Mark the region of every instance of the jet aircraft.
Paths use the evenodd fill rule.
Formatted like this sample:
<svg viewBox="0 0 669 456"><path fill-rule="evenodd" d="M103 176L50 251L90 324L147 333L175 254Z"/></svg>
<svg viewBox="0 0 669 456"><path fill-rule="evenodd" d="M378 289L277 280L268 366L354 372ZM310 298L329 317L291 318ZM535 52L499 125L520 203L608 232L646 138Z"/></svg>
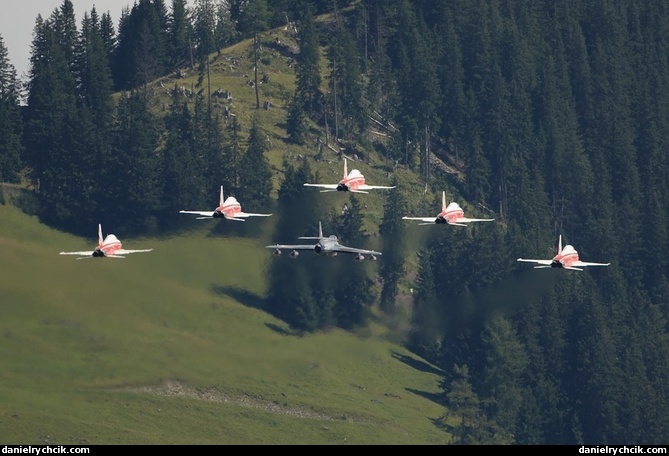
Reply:
<svg viewBox="0 0 669 456"><path fill-rule="evenodd" d="M435 216L431 217L401 217L406 220L413 220L422 221L418 225L446 224L458 226L468 226L467 224L471 222L487 222L494 221L494 219L473 219L464 217L464 212L460 206L456 202L452 202L446 207L446 201L445 192L442 192L442 205L441 212Z"/></svg>
<svg viewBox="0 0 669 456"><path fill-rule="evenodd" d="M60 252L60 255L78 255L77 260L97 257L120 258L125 258L125 255L133 253L143 253L152 251L154 249L130 250L124 249L120 240L113 234L109 234L103 239L101 223L98 227L98 245L94 250L67 252Z"/></svg>
<svg viewBox="0 0 669 456"><path fill-rule="evenodd" d="M347 159L344 157L344 169L343 178L336 184L319 184L305 183L303 186L325 188L319 192L323 192L347 191L357 193L369 193L368 190L379 189L392 189L396 186L374 186L366 184L366 180L362 173L357 169L353 169L349 174L347 171Z"/></svg>
<svg viewBox="0 0 669 456"><path fill-rule="evenodd" d="M559 236L558 253L551 259L544 260L538 259L530 259L518 258L517 261L522 262L529 262L538 264L538 266L534 266L534 268L560 268L572 270L583 271L582 267L593 266L609 266L611 263L597 263L580 261L578 253L572 245L566 245L563 250L561 235Z"/></svg>
<svg viewBox="0 0 669 456"><path fill-rule="evenodd" d="M195 211L181 210L180 213L198 215L197 219L224 218L228 220L241 221L248 217L253 217L260 216L265 217L273 215L271 214L249 213L242 211L241 205L234 196L230 196L224 200L223 185L220 187L219 206L212 211Z"/></svg>
<svg viewBox="0 0 669 456"><path fill-rule="evenodd" d="M301 250L313 250L317 255L330 256L335 256L339 253L351 254L355 255L354 260L360 262L365 260L365 255L369 255L369 260L377 260L376 256L383 253L371 250L348 247L339 243L337 236L331 235L327 237L323 236L322 226L319 220L319 232L317 237L300 237L297 239L310 240L316 240L317 244L285 245L281 244L269 245L265 247L274 249L273 254L279 256L282 249L291 249L290 257L294 259L298 257Z"/></svg>

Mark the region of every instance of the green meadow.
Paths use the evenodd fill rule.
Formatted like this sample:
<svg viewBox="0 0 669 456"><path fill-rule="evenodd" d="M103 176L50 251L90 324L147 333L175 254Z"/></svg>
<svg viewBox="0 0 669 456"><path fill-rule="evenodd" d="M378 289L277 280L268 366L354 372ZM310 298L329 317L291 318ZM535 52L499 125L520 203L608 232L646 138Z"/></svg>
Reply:
<svg viewBox="0 0 669 456"><path fill-rule="evenodd" d="M262 238L239 237L225 220L189 224L182 233L171 237L120 239L128 249L154 248L154 252L131 255L124 259L94 258L83 260L57 254L63 250L86 250L96 245L97 227L91 227L91 237L82 239L50 228L10 204L0 205L0 339L0 444L445 444L451 437L434 423L445 411L440 403L439 372L397 343L398 337L377 321L364 332L354 334L338 330L299 336L265 310L266 265L273 259ZM103 227L104 234L113 233L113 227Z"/></svg>

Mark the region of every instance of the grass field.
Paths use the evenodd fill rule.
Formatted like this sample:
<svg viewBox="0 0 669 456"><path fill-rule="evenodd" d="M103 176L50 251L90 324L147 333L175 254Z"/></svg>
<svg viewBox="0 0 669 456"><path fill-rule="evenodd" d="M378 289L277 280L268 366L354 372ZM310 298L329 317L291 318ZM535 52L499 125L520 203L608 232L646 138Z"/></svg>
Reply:
<svg viewBox="0 0 669 456"><path fill-rule="evenodd" d="M122 239L125 248L155 248L151 253L132 255L125 259L81 259L57 255L62 250L92 248L96 241L96 227L91 227L91 238L77 238L45 226L9 204L0 206L0 292L2 312L0 323L0 444L444 444L450 437L433 423L445 410L438 402L438 371L406 350L378 323L364 337L338 330L299 337L292 334L286 324L259 309L265 290L265 266L272 258L260 240L229 236L226 225L213 230L219 220L194 225L178 237Z"/></svg>

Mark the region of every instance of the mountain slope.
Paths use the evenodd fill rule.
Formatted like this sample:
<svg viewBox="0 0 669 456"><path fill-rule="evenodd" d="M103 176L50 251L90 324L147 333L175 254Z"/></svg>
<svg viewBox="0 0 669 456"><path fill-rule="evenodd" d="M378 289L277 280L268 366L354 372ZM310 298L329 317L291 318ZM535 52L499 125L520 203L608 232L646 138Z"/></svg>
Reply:
<svg viewBox="0 0 669 456"><path fill-rule="evenodd" d="M374 328L365 338L337 330L300 337L291 334L285 324L262 310L264 263L272 258L257 240L216 234L215 222L189 233L166 239L121 239L128 248L153 247L155 251L121 260L97 259L79 261L58 255L58 250L89 247L95 243L94 227L90 238L81 240L41 225L37 220L8 205L0 206L1 290L3 300L0 353L4 363L0 385L0 440L6 444L79 444L314 443L402 444L443 443L449 437L432 422L444 412L437 402L439 372L384 336L381 328Z"/></svg>

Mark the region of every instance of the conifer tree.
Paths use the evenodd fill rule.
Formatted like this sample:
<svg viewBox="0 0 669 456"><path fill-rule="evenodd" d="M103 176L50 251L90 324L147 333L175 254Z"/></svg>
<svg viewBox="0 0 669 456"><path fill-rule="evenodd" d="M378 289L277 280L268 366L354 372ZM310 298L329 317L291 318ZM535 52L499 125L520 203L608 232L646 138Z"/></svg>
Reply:
<svg viewBox="0 0 669 456"><path fill-rule="evenodd" d="M222 183L230 191L236 191L234 177L228 174L228 165L226 161L226 138L219 115L212 113L209 109L207 100L199 96L195 102L193 118L194 137L192 149L198 153L195 159L197 178L201 182L197 187L204 201L211 201L211 195L216 195Z"/></svg>
<svg viewBox="0 0 669 456"><path fill-rule="evenodd" d="M406 228L397 214L407 213L407 204L406 197L400 189L397 188L387 194L384 203L383 217L379 229L383 243L383 260L380 270L380 277L383 283L380 298L380 308L391 313L396 311L396 299L399 291L398 286L400 279L404 277L405 249ZM397 187L399 183L397 179L393 179L392 185Z"/></svg>
<svg viewBox="0 0 669 456"><path fill-rule="evenodd" d="M295 122L300 116L300 111L304 112L311 116L318 116L322 109L322 101L320 67L320 56L319 41L312 14L311 6L307 6L300 18L297 38L299 46L299 52L296 58L296 85L295 96L291 105L291 112ZM294 127L299 127L299 123L294 122ZM298 133L300 128L294 128Z"/></svg>
<svg viewBox="0 0 669 456"><path fill-rule="evenodd" d="M162 199L163 205L160 210L164 211L163 218L168 222L174 219L177 212L187 207L196 207L203 202L203 192L205 188L202 179L201 164L193 152L199 146L195 140L193 120L184 96L175 86L173 90L170 111L165 119L167 137L162 155Z"/></svg>
<svg viewBox="0 0 669 456"><path fill-rule="evenodd" d="M116 50L117 40L115 28L110 12L104 12L101 17L100 24L100 33L105 54L107 58L109 68L112 69L112 64Z"/></svg>
<svg viewBox="0 0 669 456"><path fill-rule="evenodd" d="M261 131L257 116L253 121L249 134L247 149L240 161L240 186L238 193L248 210L259 210L268 204L273 186L272 181L272 172L267 157L264 155L267 149L264 136Z"/></svg>
<svg viewBox="0 0 669 456"><path fill-rule="evenodd" d="M209 54L213 52L216 48L214 32L216 25L216 14L214 0L197 0L195 4L194 17L194 31L196 39L197 59L200 64L208 60Z"/></svg>
<svg viewBox="0 0 669 456"><path fill-rule="evenodd" d="M187 0L172 0L171 13L168 18L168 26L167 30L169 47L170 68L176 68L180 66L187 66L191 67L194 65L192 44L193 34L193 28L189 16Z"/></svg>
<svg viewBox="0 0 669 456"><path fill-rule="evenodd" d="M486 362L479 395L486 398L485 408L489 419L495 422L502 431L504 438L512 444L516 430L516 425L523 397L523 378L527 364L527 360L524 348L518 339L515 331L508 320L502 317L494 318L486 324L482 335Z"/></svg>
<svg viewBox="0 0 669 456"><path fill-rule="evenodd" d="M168 51L168 36L166 10L162 0L139 0L126 14L122 14L119 25L117 46L112 71L117 89L129 89L143 86L159 76L165 74L169 62Z"/></svg>
<svg viewBox="0 0 669 456"><path fill-rule="evenodd" d="M351 138L363 132L367 125L367 113L363 96L365 92L361 75L359 54L352 37L342 23L336 27L334 36L328 51L330 74L329 89L332 102L332 109L336 117L338 136Z"/></svg>
<svg viewBox="0 0 669 456"><path fill-rule="evenodd" d="M435 358L429 356L435 346L440 343L443 331L443 321L437 307L437 299L438 295L433 272L431 254L429 250L418 251L418 271L413 292L412 322L412 328L409 337L411 347L419 354L425 354L430 360Z"/></svg>
<svg viewBox="0 0 669 456"><path fill-rule="evenodd" d="M297 94L292 99L290 103L286 124L286 129L289 139L294 143L300 145L304 144L307 131L306 121L303 108L302 103Z"/></svg>
<svg viewBox="0 0 669 456"><path fill-rule="evenodd" d="M80 185L86 186L80 167L83 157L77 155L83 151L79 133L77 129L79 122L77 103L76 79L71 66L66 57L70 49L64 47L61 32L54 25L59 14L56 9L48 21L43 21L39 15L36 22L31 59L28 104L26 111L26 160L31 169L31 179L51 209L44 216L47 221L64 226L75 221L84 208L79 204L82 193Z"/></svg>
<svg viewBox="0 0 669 456"><path fill-rule="evenodd" d="M243 38L249 38L268 29L269 12L267 0L246 0L241 3L241 7L237 9L238 15L232 19L236 21L238 31Z"/></svg>
<svg viewBox="0 0 669 456"><path fill-rule="evenodd" d="M108 216L113 218L119 225L119 231L142 231L156 229L156 209L159 205L162 189L158 181L160 174L160 163L157 153L159 137L159 127L156 119L150 111L145 97L136 91L119 100L114 136L114 147L113 156L116 161L109 168L111 182L108 195Z"/></svg>
<svg viewBox="0 0 669 456"><path fill-rule="evenodd" d="M216 23L214 33L214 40L217 52L221 54L221 49L229 45L237 39L237 31L234 23L231 18L229 3L221 1L216 6L215 12L216 18Z"/></svg>
<svg viewBox="0 0 669 456"><path fill-rule="evenodd" d="M447 394L448 406L447 412L439 419L440 423L448 429L454 437L452 443L462 445L481 443L477 438L477 434L482 423L483 419L480 407L480 401L473 389L469 380L469 371L467 365L453 367L457 377L449 386L449 390Z"/></svg>
<svg viewBox="0 0 669 456"><path fill-rule="evenodd" d="M20 173L22 166L22 156L23 152L22 133L23 121L19 106L19 87L15 67L9 62L7 49L4 44L4 40L0 34L0 139L0 181L16 183L20 180Z"/></svg>
<svg viewBox="0 0 669 456"><path fill-rule="evenodd" d="M241 173L240 164L243 154L241 140L239 133L242 128L235 115L229 125L228 123L228 128L230 131L229 138L224 148L225 164L223 170L226 176L226 181L230 186L232 191L236 192L240 185L240 177Z"/></svg>

